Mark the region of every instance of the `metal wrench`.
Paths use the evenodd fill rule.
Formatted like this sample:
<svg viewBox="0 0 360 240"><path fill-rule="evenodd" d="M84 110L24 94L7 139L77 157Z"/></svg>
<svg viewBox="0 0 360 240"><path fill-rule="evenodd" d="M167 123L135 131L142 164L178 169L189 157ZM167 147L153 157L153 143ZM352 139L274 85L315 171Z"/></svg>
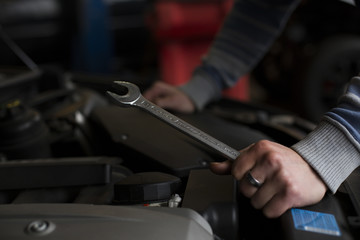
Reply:
<svg viewBox="0 0 360 240"><path fill-rule="evenodd" d="M200 142L206 145L215 150L230 160L234 160L241 154L236 150L222 142L209 135L197 128L179 118L156 105L146 99L142 96L140 91L138 87L134 84L128 82L120 81L115 81L114 84L116 84L127 89L127 93L120 95L107 90L107 92L115 101L119 105L123 107L134 106L146 111L173 127Z"/></svg>

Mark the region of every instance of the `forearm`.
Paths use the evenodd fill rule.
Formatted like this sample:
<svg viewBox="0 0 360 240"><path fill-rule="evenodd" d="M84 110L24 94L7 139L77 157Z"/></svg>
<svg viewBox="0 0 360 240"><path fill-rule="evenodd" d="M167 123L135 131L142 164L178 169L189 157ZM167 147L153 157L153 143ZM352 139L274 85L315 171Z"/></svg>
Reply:
<svg viewBox="0 0 360 240"><path fill-rule="evenodd" d="M223 27L216 37L213 44L208 53L203 59L203 63L195 71L191 80L181 88L186 93L192 98L198 109L202 109L205 104L220 97L223 89L233 86L240 77L250 72L255 65L259 62L279 34L283 28L289 17L299 2L298 0L278 0L274 1L246 0L239 0L234 2L234 6L224 23ZM200 85L203 94L198 94Z"/></svg>
<svg viewBox="0 0 360 240"><path fill-rule="evenodd" d="M341 184L359 164L360 155L359 148L359 143L355 141L351 135L338 123L329 118L325 118L314 131L301 141L293 146L291 148L301 155L319 175L326 184L331 192L335 193Z"/></svg>
<svg viewBox="0 0 360 240"><path fill-rule="evenodd" d="M317 172L334 194L340 185L351 173L354 169L360 165L360 95L360 77L353 78L346 94L341 98L338 106L326 114L324 118L316 129L303 140L291 147L300 154Z"/></svg>

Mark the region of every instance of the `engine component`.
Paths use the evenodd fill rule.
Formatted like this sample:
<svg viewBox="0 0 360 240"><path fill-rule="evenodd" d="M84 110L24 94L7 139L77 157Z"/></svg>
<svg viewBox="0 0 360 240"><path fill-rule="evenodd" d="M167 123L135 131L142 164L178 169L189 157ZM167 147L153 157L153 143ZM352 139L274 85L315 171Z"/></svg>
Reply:
<svg viewBox="0 0 360 240"><path fill-rule="evenodd" d="M40 113L32 109L25 107L19 100L15 100L3 105L0 109L0 136L2 136L0 140L0 153L2 153L6 159L21 159L38 158L51 157L51 150L48 135L49 131L48 128L42 119Z"/></svg>
<svg viewBox="0 0 360 240"><path fill-rule="evenodd" d="M114 202L122 204L141 204L153 202L163 202L169 200L174 193L180 188L181 184L180 178L167 174L159 172L145 172L132 175L115 183L114 190Z"/></svg>
<svg viewBox="0 0 360 240"><path fill-rule="evenodd" d="M0 165L0 190L22 189L60 187L80 186L85 185L106 184L110 182L111 176L111 162L115 159L111 158L101 157L84 157L82 158L68 158L46 159L20 160L16 160L5 162Z"/></svg>
<svg viewBox="0 0 360 240"><path fill-rule="evenodd" d="M211 228L207 222L197 213L193 210L189 209L155 207L157 208L141 207L116 206L77 204L22 204L18 205L13 204L9 205L0 205L0 239L28 239L32 236L40 236L45 239L86 239L91 240L100 239L104 240L111 239L119 239L136 240L140 239L159 240L178 239L185 240L189 239L208 240L213 240L214 238Z"/></svg>

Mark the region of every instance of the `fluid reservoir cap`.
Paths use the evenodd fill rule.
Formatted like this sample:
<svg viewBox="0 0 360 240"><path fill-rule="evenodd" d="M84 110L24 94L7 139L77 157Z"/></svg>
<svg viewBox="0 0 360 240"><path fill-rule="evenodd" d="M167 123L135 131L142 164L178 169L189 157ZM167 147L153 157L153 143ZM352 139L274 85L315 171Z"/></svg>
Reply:
<svg viewBox="0 0 360 240"><path fill-rule="evenodd" d="M169 199L180 188L181 184L181 179L175 176L159 172L145 172L132 175L114 184L114 203L121 204L141 204L154 202L165 201Z"/></svg>
<svg viewBox="0 0 360 240"><path fill-rule="evenodd" d="M18 141L22 141L30 139L37 135L42 134L46 127L40 115L36 110L29 108L25 107L19 100L15 100L15 101L7 103L0 107L0 136L3 136L0 140L1 143L5 143L18 144ZM15 143L10 141L16 141Z"/></svg>

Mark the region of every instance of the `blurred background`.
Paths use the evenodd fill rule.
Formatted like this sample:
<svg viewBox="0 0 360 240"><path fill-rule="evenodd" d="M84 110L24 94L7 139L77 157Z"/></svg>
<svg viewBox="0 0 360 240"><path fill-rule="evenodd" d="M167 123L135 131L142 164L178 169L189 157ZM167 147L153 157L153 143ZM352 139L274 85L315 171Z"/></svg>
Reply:
<svg viewBox="0 0 360 240"><path fill-rule="evenodd" d="M145 89L154 81L160 79L175 84L180 84L187 81L194 67L200 63L201 55L205 53L232 4L232 0L199 0L195 1L181 0L78 0L0 0L0 24L3 37L0 47L0 65L3 79L23 68L28 69L40 68L43 74L48 72L46 84L50 85L56 72L68 72L79 82L101 86L101 76L112 76L118 79L139 82ZM359 9L339 0L323 0L309 1L305 0L296 11L283 33L257 68L245 78L228 96L243 101L264 102L290 110L310 120L317 121L324 112L334 105L345 84L351 77L359 72L360 40ZM8 88L3 95L2 100L10 99L9 94ZM10 39L16 46L9 47L4 38ZM22 50L16 54L15 49L17 45Z"/></svg>

